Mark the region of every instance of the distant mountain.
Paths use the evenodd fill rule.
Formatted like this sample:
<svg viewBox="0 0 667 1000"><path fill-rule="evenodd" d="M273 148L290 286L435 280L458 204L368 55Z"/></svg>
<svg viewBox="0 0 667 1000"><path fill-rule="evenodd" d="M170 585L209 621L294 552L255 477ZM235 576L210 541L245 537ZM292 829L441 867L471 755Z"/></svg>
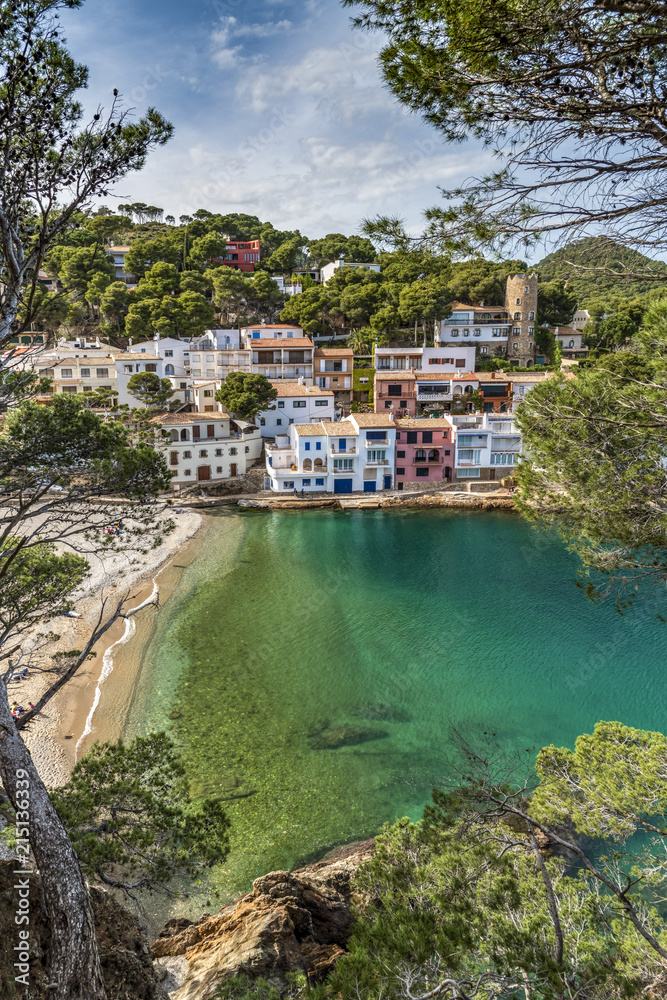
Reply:
<svg viewBox="0 0 667 1000"><path fill-rule="evenodd" d="M638 251L609 242L602 245L598 239L590 237L574 242L550 254L535 266L541 282L563 279L567 281L567 289L576 293L579 307L585 307L593 300L609 301L612 297L619 296L633 298L654 289L667 288L667 263L650 259ZM624 279L598 272L582 270L575 264L588 268L597 267L611 268L616 271L650 272L664 276L665 283L648 280Z"/></svg>

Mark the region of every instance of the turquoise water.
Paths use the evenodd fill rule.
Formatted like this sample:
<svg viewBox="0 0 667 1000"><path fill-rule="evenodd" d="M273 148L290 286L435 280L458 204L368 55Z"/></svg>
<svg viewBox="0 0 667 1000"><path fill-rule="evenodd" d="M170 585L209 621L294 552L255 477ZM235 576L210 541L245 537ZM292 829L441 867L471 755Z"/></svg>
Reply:
<svg viewBox="0 0 667 1000"><path fill-rule="evenodd" d="M232 852L206 888L225 898L247 889L258 873L293 866L339 843L373 835L384 822L405 814L416 819L443 772L449 726L482 728L509 746L565 745L604 718L646 728L665 729L667 627L655 619L656 607L642 603L622 618L608 605L592 606L574 585L578 563L553 533L538 532L512 514L447 511L321 511L301 513L227 512L211 517L197 556L161 614L146 653L128 732L168 727L181 744L196 794L213 794L226 802L233 825Z"/></svg>

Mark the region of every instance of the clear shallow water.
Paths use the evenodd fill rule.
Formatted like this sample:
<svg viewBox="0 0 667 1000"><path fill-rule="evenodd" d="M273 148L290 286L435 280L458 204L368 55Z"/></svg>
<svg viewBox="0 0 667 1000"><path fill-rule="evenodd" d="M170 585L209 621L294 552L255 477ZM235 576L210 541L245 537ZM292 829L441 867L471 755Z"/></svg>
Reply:
<svg viewBox="0 0 667 1000"><path fill-rule="evenodd" d="M609 606L592 606L574 585L578 563L555 536L536 531L511 514L469 512L335 512L323 510L305 513L225 512L211 518L196 559L184 572L178 588L158 617L133 704L128 733L168 727L182 746L195 791L224 799L233 825L231 854L211 882L223 899L246 890L257 874L298 864L336 844L373 835L384 822L405 814L417 818L442 772L449 725L482 727L510 746L569 745L602 718L665 731L667 626L655 621L655 607L640 605L622 618ZM334 749L321 746L338 726L361 727L379 738Z"/></svg>

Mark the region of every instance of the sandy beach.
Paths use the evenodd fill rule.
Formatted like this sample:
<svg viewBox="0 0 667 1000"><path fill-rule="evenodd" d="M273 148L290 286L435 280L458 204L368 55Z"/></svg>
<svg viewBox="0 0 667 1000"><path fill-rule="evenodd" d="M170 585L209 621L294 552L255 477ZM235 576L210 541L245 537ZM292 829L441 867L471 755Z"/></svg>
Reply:
<svg viewBox="0 0 667 1000"><path fill-rule="evenodd" d="M123 677L108 675L109 657L105 668L104 652L124 637L129 640L142 616L155 613L152 606L129 619L121 618L107 631L94 650L95 655L79 669L76 675L46 706L38 718L23 731L23 737L47 786L58 786L66 781L77 757L83 755L94 739L118 739L140 665L140 657L123 656ZM124 598L124 610L135 608L156 595L164 603L177 581L180 570L171 568L172 560L198 532L204 520L195 510L184 509L178 513L167 510L159 517L175 522L174 530L163 536L161 545L141 552L138 545L125 552L113 552L87 556L92 572L75 596L75 606L80 618L58 617L40 630L55 636L30 658L43 669L56 653L82 649L98 619L102 602L106 601L109 615ZM23 705L36 701L54 680L55 675L31 669L24 680L9 682L9 697ZM102 712L106 725L97 725L97 712L91 717L91 709L105 698L114 698L114 712ZM156 526L156 538L162 535L159 522ZM87 728L93 730L84 737Z"/></svg>

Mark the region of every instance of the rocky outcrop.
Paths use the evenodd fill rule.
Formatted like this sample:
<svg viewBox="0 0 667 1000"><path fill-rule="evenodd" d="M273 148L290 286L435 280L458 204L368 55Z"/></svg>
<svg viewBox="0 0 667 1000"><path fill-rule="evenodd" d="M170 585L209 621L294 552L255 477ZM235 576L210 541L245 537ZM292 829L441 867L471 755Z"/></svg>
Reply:
<svg viewBox="0 0 667 1000"><path fill-rule="evenodd" d="M137 920L107 893L93 888L91 894L102 973L109 1000L167 1000L167 995L159 983L151 959L146 937ZM47 974L49 959L50 934L47 920L41 905L39 874L33 873L30 877L29 913L30 917L30 965L28 989L14 981L16 955L14 949L18 942L17 927L14 922L18 899L15 887L16 878L12 870L17 866L11 862L0 862L0 996L9 1000L48 1000L53 994Z"/></svg>
<svg viewBox="0 0 667 1000"><path fill-rule="evenodd" d="M252 892L223 908L215 915L205 915L194 923L170 921L151 947L158 974L166 976L165 985L172 983L180 962L182 981L170 995L172 1000L212 1000L221 981L228 977L243 974L253 978L262 977L280 987L285 981L285 973L303 971L311 982L323 979L344 950L351 922L350 902L352 877L361 863L370 856L374 842L368 841L336 852L326 860L292 872L273 872L255 880Z"/></svg>

